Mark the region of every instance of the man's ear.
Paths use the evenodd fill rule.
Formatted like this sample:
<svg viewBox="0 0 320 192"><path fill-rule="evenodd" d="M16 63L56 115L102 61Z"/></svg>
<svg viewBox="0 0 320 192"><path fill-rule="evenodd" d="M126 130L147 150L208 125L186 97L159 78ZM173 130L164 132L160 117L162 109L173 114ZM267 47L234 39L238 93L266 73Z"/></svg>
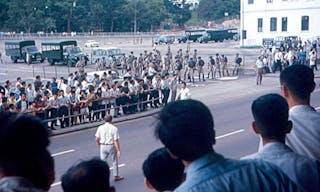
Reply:
<svg viewBox="0 0 320 192"><path fill-rule="evenodd" d="M171 158L176 159L178 159L178 157L172 153L168 148L167 150L168 152L171 157Z"/></svg>
<svg viewBox="0 0 320 192"><path fill-rule="evenodd" d="M112 186L109 188L109 192L116 192L116 190L114 186Z"/></svg>
<svg viewBox="0 0 320 192"><path fill-rule="evenodd" d="M154 188L151 184L147 179L148 178L144 178L144 182L146 187L150 190L153 190Z"/></svg>
<svg viewBox="0 0 320 192"><path fill-rule="evenodd" d="M281 88L281 94L284 98L288 98L289 96L289 92L288 88L284 85L282 83Z"/></svg>
<svg viewBox="0 0 320 192"><path fill-rule="evenodd" d="M256 123L254 120L252 123L252 128L255 133L259 135L261 135L261 134L258 128L257 127Z"/></svg>
<svg viewBox="0 0 320 192"><path fill-rule="evenodd" d="M285 131L286 134L290 133L292 129L293 125L292 121L289 120Z"/></svg>

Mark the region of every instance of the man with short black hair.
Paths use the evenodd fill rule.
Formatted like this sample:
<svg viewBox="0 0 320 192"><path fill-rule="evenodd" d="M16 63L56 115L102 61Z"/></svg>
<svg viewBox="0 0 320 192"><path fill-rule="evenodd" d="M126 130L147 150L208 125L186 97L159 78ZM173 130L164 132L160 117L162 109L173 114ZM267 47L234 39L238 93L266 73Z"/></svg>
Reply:
<svg viewBox="0 0 320 192"><path fill-rule="evenodd" d="M300 191L296 185L278 168L271 164L262 161L244 160L235 160L227 159L213 150L212 145L215 144L215 134L213 118L209 109L204 104L199 101L191 100L183 100L170 103L164 107L159 116L159 120L156 125L155 134L161 141L173 157L181 159L187 169L186 174L186 181L174 191L180 192L197 191L197 192L216 191L232 191L236 192L249 191Z"/></svg>
<svg viewBox="0 0 320 192"><path fill-rule="evenodd" d="M277 94L267 94L256 99L252 104L251 108L254 119L252 125L254 132L262 137L263 147L258 153L245 157L247 159L261 159L273 163L281 168L282 171L287 174L290 179L300 186L303 191L307 192L320 191L320 163L313 159L294 153L285 143L285 138L287 134L289 134L292 128L292 122L288 120L289 112L288 114L289 108L287 103L284 98Z"/></svg>
<svg viewBox="0 0 320 192"><path fill-rule="evenodd" d="M145 184L150 190L154 189L158 191L172 191L180 185L183 181L184 170L184 166L182 162L177 159L173 159L165 148L159 148L151 153L144 162L142 167L145 178Z"/></svg>
<svg viewBox="0 0 320 192"><path fill-rule="evenodd" d="M319 127L320 123L320 113L315 110L310 104L310 97L315 87L314 74L312 70L308 66L302 65L292 65L282 71L280 75L281 93L283 97L287 100L290 109L289 112L289 118L293 123L293 128L290 134L287 134L286 139L286 144L294 151L299 154L303 155L308 156L315 159L320 160L320 131Z"/></svg>
<svg viewBox="0 0 320 192"><path fill-rule="evenodd" d="M69 168L65 174L61 178L62 183L61 184L64 192L87 192L91 191L96 192L115 192L115 188L112 186L110 186L110 180L109 182L110 173L108 164L100 159L94 158L94 159L83 161Z"/></svg>
<svg viewBox="0 0 320 192"><path fill-rule="evenodd" d="M54 180L54 161L48 149L49 143L49 132L39 118L25 114L5 113L0 113L0 171L0 191L10 191L20 192L24 191L33 192L41 192L48 191Z"/></svg>

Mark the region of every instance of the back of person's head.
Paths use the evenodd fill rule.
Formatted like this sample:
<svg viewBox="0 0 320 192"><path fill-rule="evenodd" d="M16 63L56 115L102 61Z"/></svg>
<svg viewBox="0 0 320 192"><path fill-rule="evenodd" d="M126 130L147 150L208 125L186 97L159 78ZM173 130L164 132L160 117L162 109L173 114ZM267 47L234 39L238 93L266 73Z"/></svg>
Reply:
<svg viewBox="0 0 320 192"><path fill-rule="evenodd" d="M90 191L95 192L109 192L114 191L114 187L110 187L110 180L109 182L110 172L109 167L107 163L95 157L94 159L83 161L69 168L65 174L61 177L63 192L88 192Z"/></svg>
<svg viewBox="0 0 320 192"><path fill-rule="evenodd" d="M281 72L280 77L280 81L281 85L286 87L291 92L293 97L296 99L305 100L309 98L311 93L314 89L315 88L314 75L313 70L307 66L303 65L293 65L289 67L288 67Z"/></svg>
<svg viewBox="0 0 320 192"><path fill-rule="evenodd" d="M256 127L263 138L284 140L285 136L291 129L291 123L288 119L289 115L288 113L289 109L288 105L285 99L281 96L277 94L268 94L263 96L262 96L255 100L254 101L251 106L251 110L253 115Z"/></svg>
<svg viewBox="0 0 320 192"><path fill-rule="evenodd" d="M143 172L146 179L145 181L148 188L150 189L154 189L158 191L165 191L169 190L172 191L176 188L181 184L183 180L184 166L180 160L172 158L169 153L165 148L161 148L152 152L143 163Z"/></svg>
<svg viewBox="0 0 320 192"><path fill-rule="evenodd" d="M54 180L54 162L47 148L49 144L49 134L47 129L40 119L36 117L23 114L5 113L0 113L0 165L0 174L7 176L16 176L25 178L33 184L37 188L45 190L49 189L51 184Z"/></svg>
<svg viewBox="0 0 320 192"><path fill-rule="evenodd" d="M188 161L192 161L212 151L212 146L215 142L215 138L214 123L213 118L210 111L204 104L199 101L193 100L180 100L175 102L170 103L163 108L159 116L159 120L156 126L155 133L156 137L159 138L164 145L172 154L176 155L180 159Z"/></svg>

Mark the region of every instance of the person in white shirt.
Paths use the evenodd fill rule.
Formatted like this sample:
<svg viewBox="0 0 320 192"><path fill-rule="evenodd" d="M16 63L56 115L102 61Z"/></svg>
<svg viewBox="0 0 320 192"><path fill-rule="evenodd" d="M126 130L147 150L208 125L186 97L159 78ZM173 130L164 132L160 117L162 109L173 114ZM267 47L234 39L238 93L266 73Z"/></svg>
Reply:
<svg viewBox="0 0 320 192"><path fill-rule="evenodd" d="M317 53L314 47L309 53L310 66L313 71L314 69L315 71L316 67Z"/></svg>
<svg viewBox="0 0 320 192"><path fill-rule="evenodd" d="M105 121L106 123L98 127L98 128L95 135L97 144L100 148L100 159L107 162L107 159L109 155L111 156L113 163L113 170L114 180L117 181L124 179L123 177L119 176L118 163L118 159L120 158L121 152L120 153L119 135L118 128L115 126L111 124L112 120L112 116L110 115L106 115L105 117Z"/></svg>
<svg viewBox="0 0 320 192"><path fill-rule="evenodd" d="M319 127L320 123L320 113L315 110L310 104L310 97L315 87L314 74L312 70L308 66L302 65L292 65L284 70L280 75L281 92L282 96L286 99L289 105L289 117L293 124L293 128L290 134L287 134L286 140L286 144L291 148L297 153L303 155L316 159L320 162L320 131Z"/></svg>
<svg viewBox="0 0 320 192"><path fill-rule="evenodd" d="M184 82L182 82L180 91L179 92L177 96L177 100L184 100L189 99L191 98L191 94L189 89L186 87L186 83Z"/></svg>
<svg viewBox="0 0 320 192"><path fill-rule="evenodd" d="M256 79L256 83L257 85L261 85L262 80L263 68L264 70L263 56L259 56L257 62L256 60L256 65L255 63L254 67L256 71L257 76Z"/></svg>
<svg viewBox="0 0 320 192"><path fill-rule="evenodd" d="M274 64L272 68L273 73L275 73L278 68L280 69L280 73L282 71L282 67L283 53L278 49L277 49L274 56Z"/></svg>
<svg viewBox="0 0 320 192"><path fill-rule="evenodd" d="M286 134L290 133L292 126L292 122L288 120L289 114L289 106L284 98L277 94L268 94L258 98L252 103L251 108L254 119L252 126L254 132L262 137L263 147L259 152L246 157L243 159L261 159L274 164L281 168L286 175L306 192L320 191L320 163L316 160L293 152L285 143Z"/></svg>

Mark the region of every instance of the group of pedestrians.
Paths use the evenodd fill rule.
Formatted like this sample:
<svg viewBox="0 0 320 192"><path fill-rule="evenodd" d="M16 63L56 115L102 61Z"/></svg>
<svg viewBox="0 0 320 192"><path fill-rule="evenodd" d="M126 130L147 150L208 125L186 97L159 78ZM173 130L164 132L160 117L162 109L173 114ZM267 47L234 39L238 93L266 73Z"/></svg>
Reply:
<svg viewBox="0 0 320 192"><path fill-rule="evenodd" d="M256 81L257 85L261 85L262 79L262 74L265 73L271 73L269 72L275 73L278 69L280 72L286 67L297 64L306 65L310 67L314 71L318 70L317 66L320 62L320 37L318 39L312 42L308 40L303 43L300 39L298 42L286 41L278 47L274 46L271 48L264 47L261 51L259 56L254 65L256 71L257 77Z"/></svg>
<svg viewBox="0 0 320 192"><path fill-rule="evenodd" d="M208 107L200 101L188 99L169 103L163 108L155 125L155 134L164 146L154 151L147 157L142 166L146 186L151 190L160 191L268 191L320 191L320 142L319 134L320 114L310 106L310 96L315 87L313 71L309 67L302 65L293 65L283 70L280 76L281 92L282 96L275 94L268 94L260 97L253 101L251 108L253 119L252 125L253 131L261 136L262 146L257 153L238 160L229 159L216 152L213 147L216 142L215 126L213 117ZM48 151L49 139L48 131L39 118L25 114L19 115L12 113L0 113L0 151L0 191L27 191L36 192L48 191L54 179L54 167L53 158ZM109 114L105 118L106 123L98 128L95 135L95 140L100 148L100 159L95 159L81 161L67 170L61 179L64 192L82 192L93 191L98 192L115 191L114 187L110 186L110 169L105 159L110 155L113 160L113 169L114 181L120 181L124 178L119 175L117 161L121 155L118 129L112 123L112 118Z"/></svg>

